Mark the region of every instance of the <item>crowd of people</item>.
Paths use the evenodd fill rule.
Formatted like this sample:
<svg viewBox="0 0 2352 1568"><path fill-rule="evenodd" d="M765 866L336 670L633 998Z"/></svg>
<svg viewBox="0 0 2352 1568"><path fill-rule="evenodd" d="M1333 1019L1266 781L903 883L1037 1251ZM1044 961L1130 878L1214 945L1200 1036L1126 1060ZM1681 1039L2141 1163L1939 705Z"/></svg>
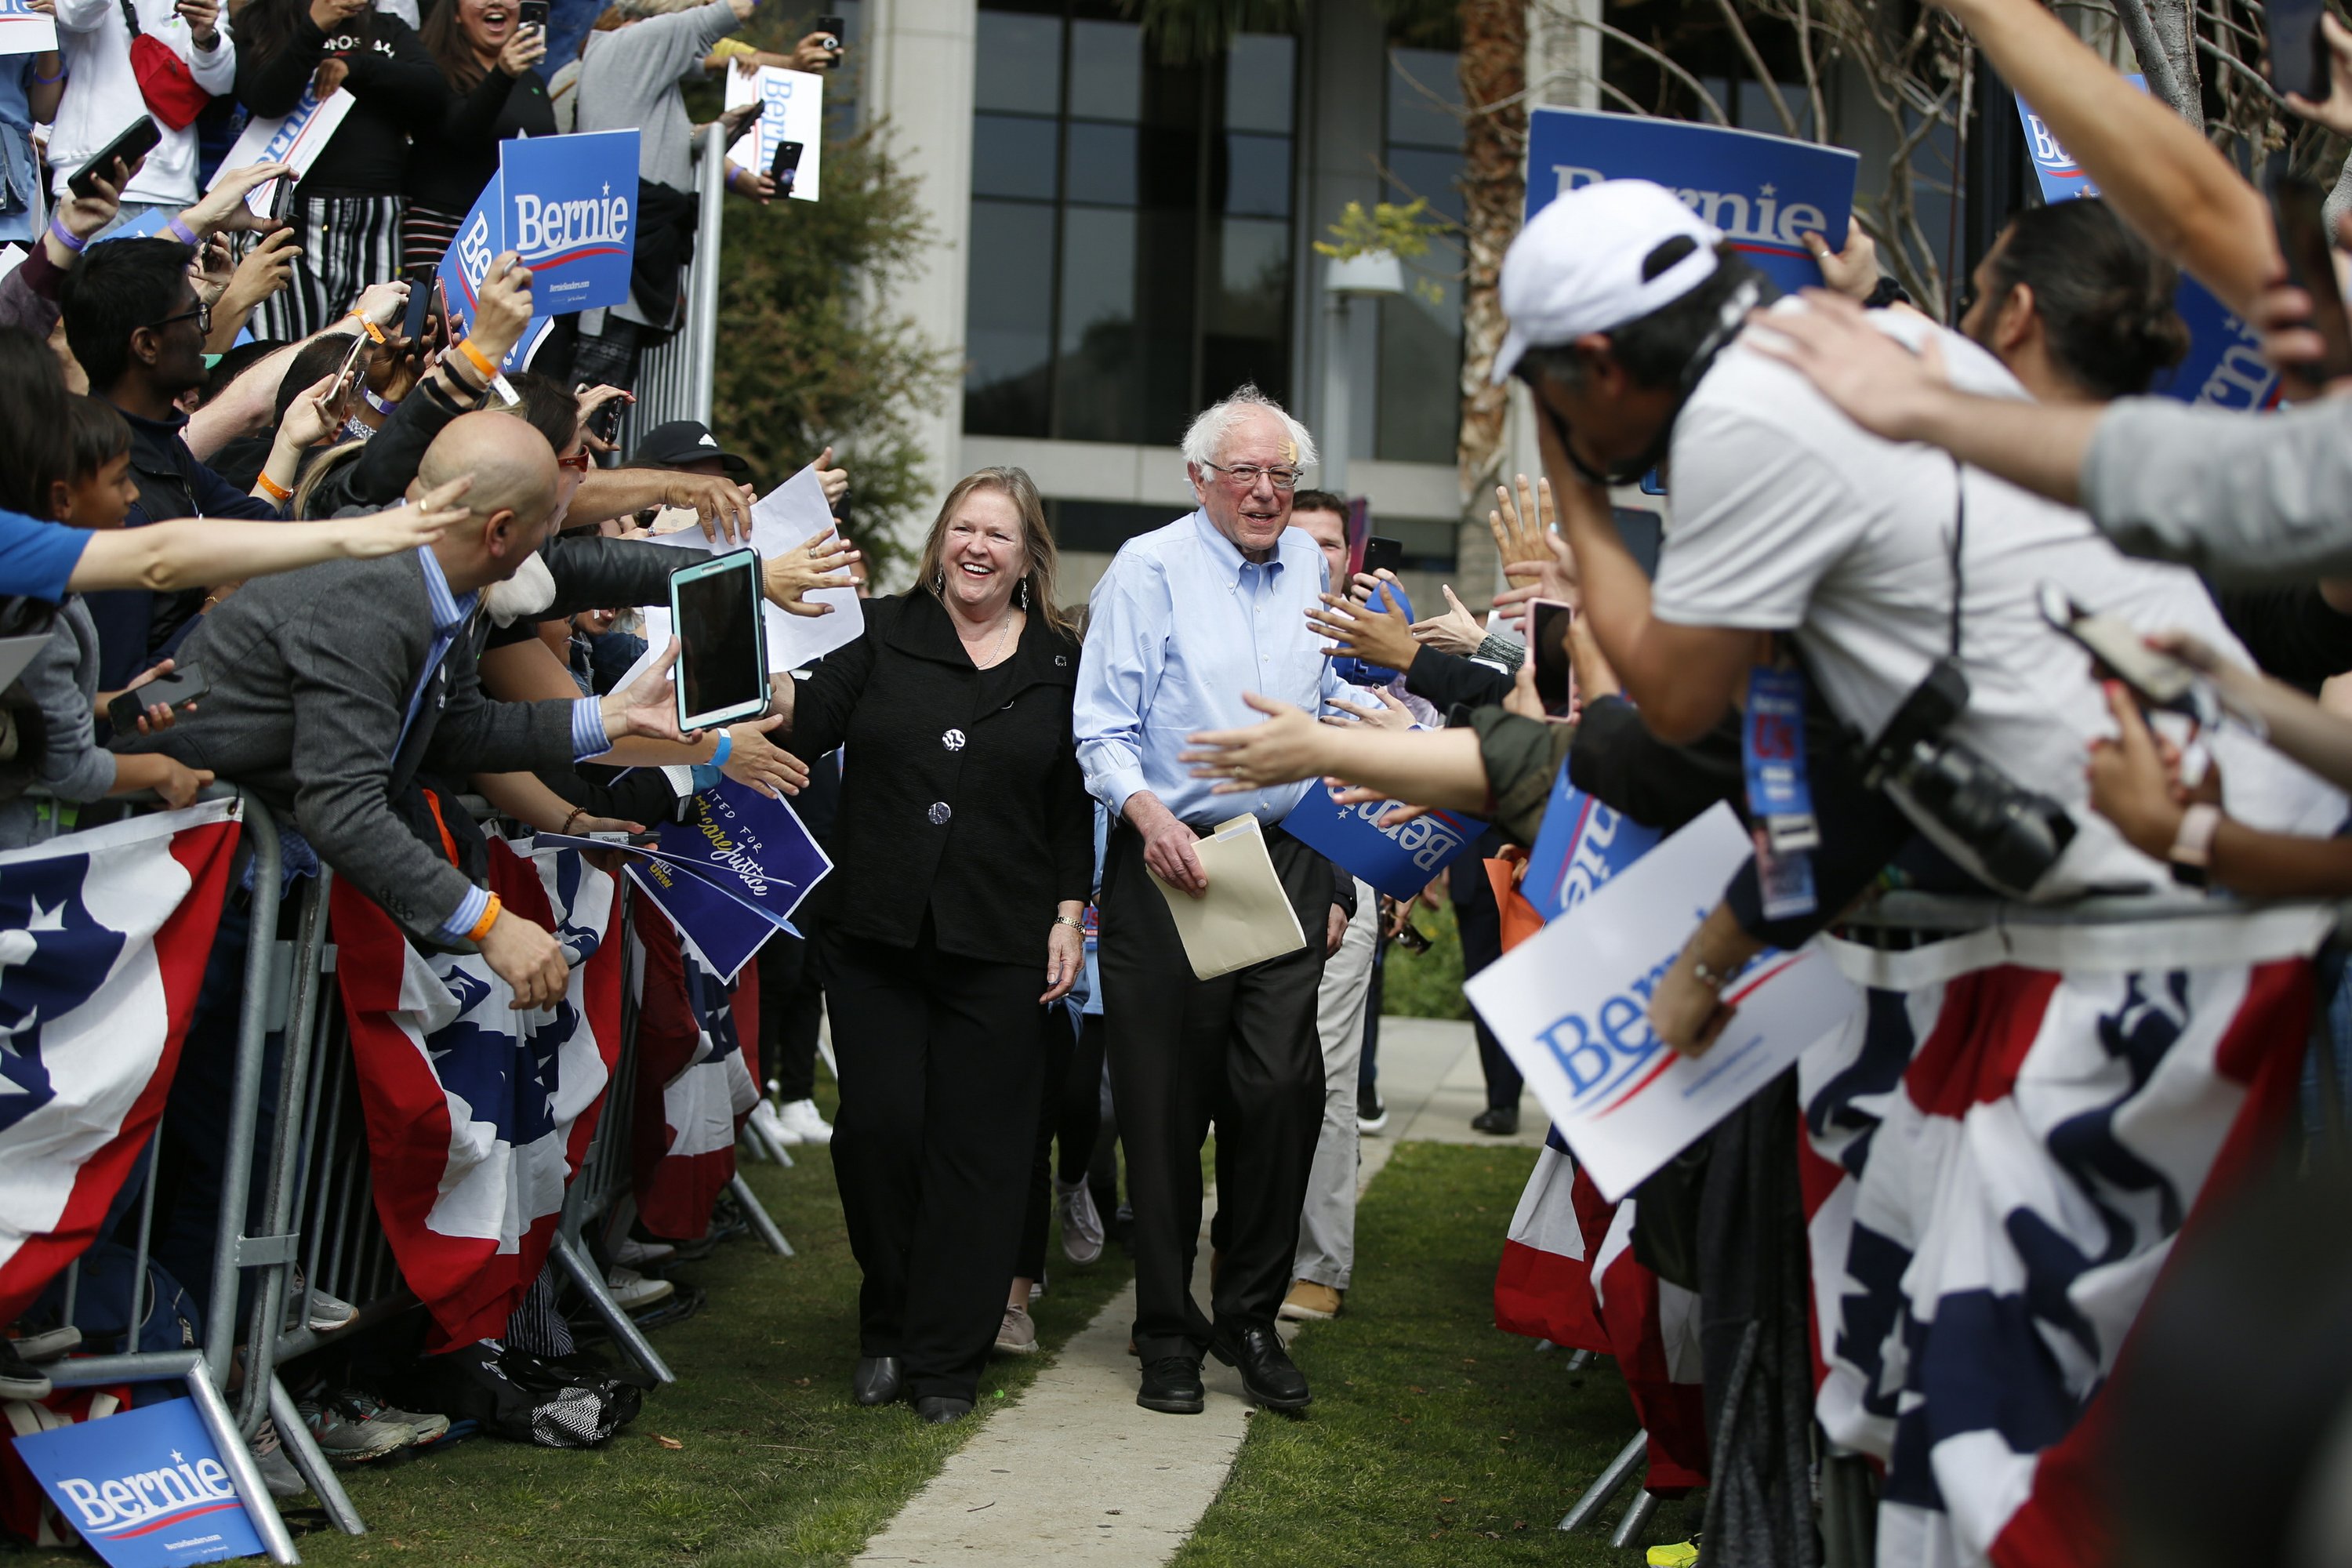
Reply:
<svg viewBox="0 0 2352 1568"><path fill-rule="evenodd" d="M1722 1126L1696 1201L1712 1561L1812 1563L1817 1459L1833 1448L1875 1461L1881 1562L2089 1561L2113 1529L2164 1539L2164 1502L2105 1520L2076 1449L2110 1384L2162 1378L2161 1357L2116 1367L2184 1230L2290 1133L2255 1086L2296 1077L2313 1003L2309 953L2231 901L2352 894L2342 828L2352 776L2352 513L2341 490L2352 378L2328 381L2312 294L2289 284L2264 198L2187 123L2122 79L2033 0L1940 0L2096 181L2102 196L2019 211L1979 261L1951 327L1913 308L1859 232L1816 247L1827 287L1788 299L1668 189L1607 180L1559 195L1509 247L1496 376L1526 386L1545 471L1497 494L1492 523L1510 582L1493 616L1415 614L1391 573L1353 573L1345 499L1311 487L1313 433L1254 386L1221 397L1181 435L1193 511L1124 543L1084 605L1067 603L1038 489L1020 468L981 468L947 489L904 591L866 598L857 637L773 685L765 714L707 733L680 730L667 650L631 630L698 551L647 537L693 528L720 551L751 532L746 465L692 423L646 432L625 458L593 431L648 345L677 324L674 263L624 304L565 324L530 371L497 373L532 317L530 272L499 256L460 341L408 338L404 270L436 262L512 135L636 127L645 231L693 184L682 80L764 57L728 43L751 0L622 0L547 87L543 40L510 0L443 0L422 18L355 0L37 0L65 47L25 61L0 136L12 201L48 160L55 216L0 285L0 622L47 640L7 692L0 849L39 846L148 797L182 808L215 781L244 785L284 818L290 867L329 867L427 951L471 946L526 1013L557 1005L576 957L489 889L466 794L526 833L641 832L721 779L795 802L835 870L757 962L758 1121L778 1142L828 1144L862 1280L852 1396L945 1424L970 1415L988 1356L1032 1352L1050 1237L1078 1265L1119 1239L1134 1256L1139 1405L1197 1415L1212 1354L1267 1409L1303 1412L1316 1391L1276 1325L1341 1315L1352 1283L1359 1138L1382 1122L1374 1068L1383 956L1412 911L1282 826L1312 793L1491 824L1444 881L1474 974L1502 957L1505 845L1533 846L1561 777L1632 821L1671 833L1726 803L1757 828L1756 849L1645 994L1647 1049L1705 1058L1760 953L1804 946L1889 887L2058 906L2095 894L2166 893L2199 920L2193 951L2137 928L1869 970L1870 1006ZM245 963L251 889L230 893L172 1088L153 1258L207 1311ZM282 165L234 169L200 196L226 121L197 115L78 192L68 174L142 107L131 34L163 39L206 93L264 116L337 84L357 100L277 222L246 203ZM1202 841L1251 817L1302 938L1290 951L1203 979L1180 930L1182 901L1213 894ZM2185 271L2257 331L2291 406L2253 417L2148 395L2189 344L2173 300ZM1754 778L1751 696L1768 677L1800 700L1811 822L1801 898ZM361 1461L446 1427L397 1387L310 1397L304 1418L330 1457ZM830 529L761 564L767 600L799 616L858 578L858 552ZM610 1289L632 1309L669 1294L657 1265L697 1237L635 1226L602 1238ZM1670 503L1654 564L1628 546L1609 492L1654 468ZM1482 1021L1487 1133L1518 1130L1520 1075ZM506 1337L550 1358L571 1353L545 1275ZM2329 26L2336 94L2304 111L2352 135L2352 33ZM814 1108L820 1019L838 1066L837 1121ZM4 1339L0 1393L32 1398L45 1381ZM1559 647L1530 648L1536 602L1570 605ZM208 678L193 703L135 695L184 668ZM1573 700L1546 702L1535 677L1554 654L1574 669ZM1216 1205L1202 1261L1203 1146L1214 1129ZM349 1321L349 1305L310 1292L314 1329ZM163 234L109 238L146 207L169 217ZM2083 616L2126 631L2095 657ZM839 58L820 33L790 63Z"/></svg>

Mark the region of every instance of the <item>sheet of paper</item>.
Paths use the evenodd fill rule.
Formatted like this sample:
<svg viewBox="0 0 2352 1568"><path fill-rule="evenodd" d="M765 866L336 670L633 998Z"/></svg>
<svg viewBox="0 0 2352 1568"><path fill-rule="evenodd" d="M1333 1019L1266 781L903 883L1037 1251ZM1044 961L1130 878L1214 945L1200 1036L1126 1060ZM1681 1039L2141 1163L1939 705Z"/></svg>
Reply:
<svg viewBox="0 0 2352 1568"><path fill-rule="evenodd" d="M809 602L831 605L830 613L818 616L795 616L771 604L764 607L771 673L790 671L852 642L864 631L862 605L854 588L843 587L809 595ZM788 552L835 523L813 463L753 504L751 543L765 558ZM652 542L672 546L709 549L711 543L698 528L654 536Z"/></svg>
<svg viewBox="0 0 2352 1568"><path fill-rule="evenodd" d="M216 186L223 175L232 170L262 162L283 162L292 166L297 182L307 174L356 100L347 89L337 87L321 100L307 87L293 110L282 117L252 120L220 165L207 189ZM266 215L274 194L274 182L265 182L247 194L247 205L256 215Z"/></svg>
<svg viewBox="0 0 2352 1568"><path fill-rule="evenodd" d="M1512 1057L1577 1157L1609 1200L1619 1200L1819 1041L1857 1021L1863 998L1817 944L1792 953L1767 951L1723 989L1735 1015L1715 1044L1700 1057L1684 1057L1661 1042L1646 1022L1649 995L1749 851L1749 842L1727 804L1718 805L1597 887L1559 918L1465 984L1465 994Z"/></svg>
<svg viewBox="0 0 2352 1568"><path fill-rule="evenodd" d="M1197 898L1152 874L1154 882L1167 902L1196 978L1205 981L1304 948L1307 938L1272 864L1257 819L1245 816L1228 820L1195 847L1209 884L1207 891Z"/></svg>
<svg viewBox="0 0 2352 1568"><path fill-rule="evenodd" d="M729 162L763 175L769 171L775 148L786 141L801 142L803 149L791 195L812 203L819 199L824 118L824 75L765 66L748 75L729 66L724 105L730 110L757 100L761 104L761 114L729 149Z"/></svg>

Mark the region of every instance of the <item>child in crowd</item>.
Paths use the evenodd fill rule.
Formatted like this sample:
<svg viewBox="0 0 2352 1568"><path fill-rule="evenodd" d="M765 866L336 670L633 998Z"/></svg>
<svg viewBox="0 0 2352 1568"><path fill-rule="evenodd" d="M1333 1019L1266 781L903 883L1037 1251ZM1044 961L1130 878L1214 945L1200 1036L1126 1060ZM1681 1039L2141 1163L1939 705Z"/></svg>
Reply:
<svg viewBox="0 0 2352 1568"><path fill-rule="evenodd" d="M95 727L118 692L98 692L98 638L89 610L79 595L68 596L57 612L48 641L18 678L42 711L47 732L46 753L36 782L47 795L0 803L0 849L38 844L78 826L80 804L152 789L173 808L187 806L214 776L160 754L116 755L99 743ZM107 403L79 395L71 399L72 477L55 494L53 515L58 522L89 530L119 529L137 499L138 489L129 471L131 431L121 414ZM169 724L171 708L163 704L148 710L142 726ZM167 660L134 686L170 669Z"/></svg>

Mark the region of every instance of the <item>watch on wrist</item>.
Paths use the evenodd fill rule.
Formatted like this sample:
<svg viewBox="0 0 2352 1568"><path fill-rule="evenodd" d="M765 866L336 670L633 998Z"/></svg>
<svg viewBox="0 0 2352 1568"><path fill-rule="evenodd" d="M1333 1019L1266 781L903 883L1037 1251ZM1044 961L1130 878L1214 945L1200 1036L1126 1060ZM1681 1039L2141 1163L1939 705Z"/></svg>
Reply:
<svg viewBox="0 0 2352 1568"><path fill-rule="evenodd" d="M2213 842L2222 817L2218 806L2201 802L2189 805L2183 815L2168 855L2173 879L2183 885L2201 889L2209 885L2210 855Z"/></svg>
<svg viewBox="0 0 2352 1568"><path fill-rule="evenodd" d="M1906 289L1893 276L1882 276L1868 295L1861 301L1866 309L1884 309L1898 303L1910 304L1915 303Z"/></svg>

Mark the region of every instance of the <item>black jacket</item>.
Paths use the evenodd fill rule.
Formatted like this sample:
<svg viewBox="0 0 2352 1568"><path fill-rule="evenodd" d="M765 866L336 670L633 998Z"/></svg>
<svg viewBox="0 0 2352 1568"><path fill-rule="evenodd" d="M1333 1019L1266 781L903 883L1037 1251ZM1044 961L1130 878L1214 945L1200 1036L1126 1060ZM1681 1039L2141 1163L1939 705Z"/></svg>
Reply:
<svg viewBox="0 0 2352 1568"><path fill-rule="evenodd" d="M940 951L973 959L1042 966L1057 903L1088 900L1092 878L1092 808L1075 754L1072 709L1079 645L1033 615L1012 658L989 671L975 669L941 605L926 590L867 602L864 635L827 658L797 687L788 749L810 763L840 746L843 784L837 819L827 847L837 863L829 926L840 934L912 949L929 913Z"/></svg>
<svg viewBox="0 0 2352 1568"><path fill-rule="evenodd" d="M452 98L446 77L415 32L397 16L381 12L369 16L360 30L342 30L331 37L313 23L306 10L295 16L287 46L265 54L248 39L241 40L236 72L236 94L257 117L280 116L292 110L323 59L341 58L349 70L343 84L354 103L303 178L298 191L301 196L395 196L403 191L412 132L438 125ZM303 243L315 248L320 239L306 237Z"/></svg>

